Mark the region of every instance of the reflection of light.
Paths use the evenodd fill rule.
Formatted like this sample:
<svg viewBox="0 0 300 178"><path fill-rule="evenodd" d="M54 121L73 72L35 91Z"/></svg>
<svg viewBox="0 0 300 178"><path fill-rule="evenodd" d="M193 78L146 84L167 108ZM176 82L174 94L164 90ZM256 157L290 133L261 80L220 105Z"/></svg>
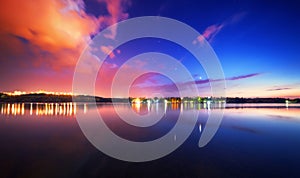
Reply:
<svg viewBox="0 0 300 178"><path fill-rule="evenodd" d="M55 115L59 114L58 113L58 110L59 106L57 102L55 105Z"/></svg>
<svg viewBox="0 0 300 178"><path fill-rule="evenodd" d="M181 102L180 107L180 111L182 114L183 110L183 104Z"/></svg>
<svg viewBox="0 0 300 178"><path fill-rule="evenodd" d="M202 132L202 128L201 124L199 124L199 128L200 134Z"/></svg>
<svg viewBox="0 0 300 178"><path fill-rule="evenodd" d="M69 103L66 103L66 114L69 115Z"/></svg>
<svg viewBox="0 0 300 178"><path fill-rule="evenodd" d="M12 105L12 109L10 110L12 110L12 114L16 113L15 112L15 108L13 103Z"/></svg>
<svg viewBox="0 0 300 178"><path fill-rule="evenodd" d="M74 103L74 113L76 116L76 107L77 107L76 103Z"/></svg>
<svg viewBox="0 0 300 178"><path fill-rule="evenodd" d="M134 98L131 103L132 103L133 109L137 110L136 111L136 112L140 112L141 103L141 99L139 98Z"/></svg>
<svg viewBox="0 0 300 178"><path fill-rule="evenodd" d="M55 104L51 103L51 115L54 115L54 105Z"/></svg>
<svg viewBox="0 0 300 178"><path fill-rule="evenodd" d="M147 100L147 111L149 112L151 109L151 104L149 100Z"/></svg>
<svg viewBox="0 0 300 178"><path fill-rule="evenodd" d="M10 112L10 104L8 104L7 113L9 116Z"/></svg>
<svg viewBox="0 0 300 178"><path fill-rule="evenodd" d="M15 113L15 115L18 114L20 114L21 109L20 104L15 105L17 106L17 113Z"/></svg>
<svg viewBox="0 0 300 178"><path fill-rule="evenodd" d="M22 103L21 112L22 115L26 114L25 113L25 105L26 104Z"/></svg>
<svg viewBox="0 0 300 178"><path fill-rule="evenodd" d="M166 115L167 107L167 100L164 100L164 112Z"/></svg>
<svg viewBox="0 0 300 178"><path fill-rule="evenodd" d="M38 102L36 105L36 115L38 115Z"/></svg>
<svg viewBox="0 0 300 178"><path fill-rule="evenodd" d="M139 103L132 103L133 108L137 111L135 112L140 112L141 103L137 102Z"/></svg>
<svg viewBox="0 0 300 178"><path fill-rule="evenodd" d="M63 115L67 114L66 113L66 103L63 103Z"/></svg>
<svg viewBox="0 0 300 178"><path fill-rule="evenodd" d="M207 109L210 110L211 108L210 107L211 101L207 101Z"/></svg>
<svg viewBox="0 0 300 178"><path fill-rule="evenodd" d="M141 99L140 98L136 98L132 100L132 105L134 110L135 108L135 111L139 113L140 111L141 103Z"/></svg>
<svg viewBox="0 0 300 178"><path fill-rule="evenodd" d="M177 103L171 103L171 109L174 110L178 110L179 108L179 104Z"/></svg>
<svg viewBox="0 0 300 178"><path fill-rule="evenodd" d="M288 100L284 101L286 102L286 108L290 107L289 106L289 101Z"/></svg>
<svg viewBox="0 0 300 178"><path fill-rule="evenodd" d="M30 103L30 115L32 115L33 111L32 105L34 104Z"/></svg>
<svg viewBox="0 0 300 178"><path fill-rule="evenodd" d="M61 104L59 107L59 115L62 115L63 114L63 110Z"/></svg>
<svg viewBox="0 0 300 178"><path fill-rule="evenodd" d="M72 111L73 111L72 107L72 103L70 103L70 107L69 110L70 110L69 114L72 115Z"/></svg>
<svg viewBox="0 0 300 178"><path fill-rule="evenodd" d="M34 112L36 116L41 115L50 115L48 116L55 115L66 115L66 113L71 116L76 114L77 107L76 103L61 103L63 104L55 103L42 103L44 104L38 103L30 103L28 109L29 115L33 115ZM4 104L0 105L1 109L1 114L8 115L25 115L27 110L25 108L26 103L15 103L11 104Z"/></svg>
<svg viewBox="0 0 300 178"><path fill-rule="evenodd" d="M87 104L84 104L84 115L87 111Z"/></svg>
<svg viewBox="0 0 300 178"><path fill-rule="evenodd" d="M45 104L45 112L44 112L46 116L48 113L48 106L46 102ZM43 114L42 109L40 113Z"/></svg>

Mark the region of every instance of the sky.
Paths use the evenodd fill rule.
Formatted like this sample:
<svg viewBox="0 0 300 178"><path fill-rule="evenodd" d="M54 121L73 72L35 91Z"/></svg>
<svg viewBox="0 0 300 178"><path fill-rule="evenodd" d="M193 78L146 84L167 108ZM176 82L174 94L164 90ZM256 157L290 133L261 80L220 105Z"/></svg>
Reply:
<svg viewBox="0 0 300 178"><path fill-rule="evenodd" d="M292 0L276 1L262 0L229 0L225 1L217 0L204 1L178 0L88 0L84 1L80 0L24 1L10 0L1 2L0 11L0 91L5 92L20 91L31 92L41 90L57 92L71 92L74 70L80 56L97 34L107 27L124 20L136 17L147 16L158 16L172 18L187 24L199 32L209 43L215 52L222 66L226 82L226 92L228 97L277 97L300 98L300 44L300 26L299 22L300 12L298 3ZM158 52L167 54L172 56L188 69L202 96L210 96L210 80L200 64L195 63L195 58L187 51L178 45L166 40L153 38L146 38L131 41L113 50L108 46L101 46L98 50L109 54L99 72L95 88L95 94L99 96L110 96L112 81L117 71L123 68L129 67L119 80L126 81L132 72L147 70L152 60L141 58L128 66L125 62L135 56L147 52ZM150 97L156 94L166 96L178 96L178 90L173 80L163 75L156 73L148 73L137 78L129 87L130 95L136 97L141 96ZM165 67L172 66L161 58L157 67ZM112 30L109 38L114 39L119 32L117 28ZM181 79L181 83L190 83Z"/></svg>

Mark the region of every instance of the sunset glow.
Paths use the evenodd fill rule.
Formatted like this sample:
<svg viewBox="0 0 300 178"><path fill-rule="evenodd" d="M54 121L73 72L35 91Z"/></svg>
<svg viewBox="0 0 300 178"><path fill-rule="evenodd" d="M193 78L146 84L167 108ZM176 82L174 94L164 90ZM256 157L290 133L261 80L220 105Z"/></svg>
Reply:
<svg viewBox="0 0 300 178"><path fill-rule="evenodd" d="M8 95L11 96L18 96L28 94L42 94L57 95L63 95L70 96L75 95L71 92L54 92L42 90L38 90L40 91L32 92L19 91L7 92L3 92L3 93Z"/></svg>

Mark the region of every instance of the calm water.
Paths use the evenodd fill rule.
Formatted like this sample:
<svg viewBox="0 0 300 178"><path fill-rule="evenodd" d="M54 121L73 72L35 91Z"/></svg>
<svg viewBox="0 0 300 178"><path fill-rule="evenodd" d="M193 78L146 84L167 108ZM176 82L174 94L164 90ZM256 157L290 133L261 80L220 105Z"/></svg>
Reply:
<svg viewBox="0 0 300 178"><path fill-rule="evenodd" d="M233 105L228 105L220 128L210 143L205 148L199 148L198 143L201 132L199 126L204 129L209 111L206 106L171 104L156 107L144 105L134 106L123 104L116 106L124 113L133 110L141 115L158 110L165 112L165 116L156 125L146 128L130 127L120 120L114 111L113 104L101 104L94 108L86 104L62 103L53 104L3 103L0 106L0 168L1 166L0 177L300 177L300 105L294 105L263 104ZM141 163L133 163L117 160L105 155L92 146L81 131L75 117L75 113L88 114L96 109L100 112L109 128L122 138L137 141L148 141L163 136L173 127L179 114L183 110L189 112L199 112L199 118L190 137L177 150L163 158L154 161ZM188 118L185 124L190 124Z"/></svg>

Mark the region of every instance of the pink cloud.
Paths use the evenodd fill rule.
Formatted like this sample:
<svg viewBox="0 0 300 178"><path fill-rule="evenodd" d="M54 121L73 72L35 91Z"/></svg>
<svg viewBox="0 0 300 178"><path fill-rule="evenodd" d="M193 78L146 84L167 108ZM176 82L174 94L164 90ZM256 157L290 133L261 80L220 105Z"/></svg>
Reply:
<svg viewBox="0 0 300 178"><path fill-rule="evenodd" d="M101 46L100 48L102 52L109 56L111 59L115 58L115 54L113 52L113 47L111 46Z"/></svg>
<svg viewBox="0 0 300 178"><path fill-rule="evenodd" d="M84 48L91 40L90 36L96 34L100 29L124 19L129 18L124 7L128 5L130 1L116 0L106 0L100 1L105 4L109 13L108 15L97 17L86 13L85 8L84 0L63 0L41 1L28 1L10 0L1 2L0 11L0 20L1 26L0 31L1 47L0 58L0 70L2 74L6 76L6 79L0 79L0 86L6 86L6 90L26 87L31 90L33 86L39 89L51 90L52 86L64 86L68 83L68 87L60 87L60 90L66 90L70 91L73 72L74 68L81 53ZM27 86L29 82L15 82L17 73L22 73L23 77L29 79L31 78L35 80L34 84ZM58 80L63 80L62 85L57 85ZM37 75L33 71L38 71L44 75ZM114 37L117 31L112 32ZM122 51L116 51L117 54ZM40 87L37 86L40 82Z"/></svg>
<svg viewBox="0 0 300 178"><path fill-rule="evenodd" d="M107 25L101 22L108 21L108 25L116 23L120 20L128 18L128 14L123 12L123 0L110 0L100 1L105 3L108 9L109 15L97 17L87 14L84 9L84 2L81 0L71 0L61 1L57 0L51 1L26 1L10 0L2 3L0 7L0 21L3 28L0 29L0 38L7 41L2 41L4 49L8 48L12 55L16 51L23 51L24 53L20 54L20 58L26 56L29 52L31 53L30 60L33 60L33 64L37 64L42 63L47 64L52 68L56 68L71 67L75 66L77 60L81 52L90 40L90 35L97 33L100 28ZM16 37L26 40L27 44L21 44L15 40L11 40L12 37ZM116 31L114 31L112 35L116 36Z"/></svg>
<svg viewBox="0 0 300 178"><path fill-rule="evenodd" d="M124 12L126 8L126 6L130 6L130 1L126 0L98 0L98 2L105 2L107 5L107 9L110 15L111 16L103 16L99 17L99 23L102 25L106 26L115 24L119 21L121 21L127 19L129 16L129 14ZM105 34L105 37L110 39L114 39L117 33L117 26L113 26L111 29L110 34Z"/></svg>
<svg viewBox="0 0 300 178"><path fill-rule="evenodd" d="M204 41L205 38L209 43L212 43L217 34L225 27L228 25L234 24L239 22L239 21L243 19L246 14L246 12L242 12L235 14L223 22L219 24L214 24L207 27L202 34L203 35L198 36L196 40L192 43L196 44L198 41L201 45Z"/></svg>
<svg viewBox="0 0 300 178"><path fill-rule="evenodd" d="M203 36L200 36L197 38L199 42L203 43L203 38L204 38L209 42L211 43L212 41L215 37L222 29L224 26L224 24L219 24L221 25L212 25L206 28L202 35Z"/></svg>

